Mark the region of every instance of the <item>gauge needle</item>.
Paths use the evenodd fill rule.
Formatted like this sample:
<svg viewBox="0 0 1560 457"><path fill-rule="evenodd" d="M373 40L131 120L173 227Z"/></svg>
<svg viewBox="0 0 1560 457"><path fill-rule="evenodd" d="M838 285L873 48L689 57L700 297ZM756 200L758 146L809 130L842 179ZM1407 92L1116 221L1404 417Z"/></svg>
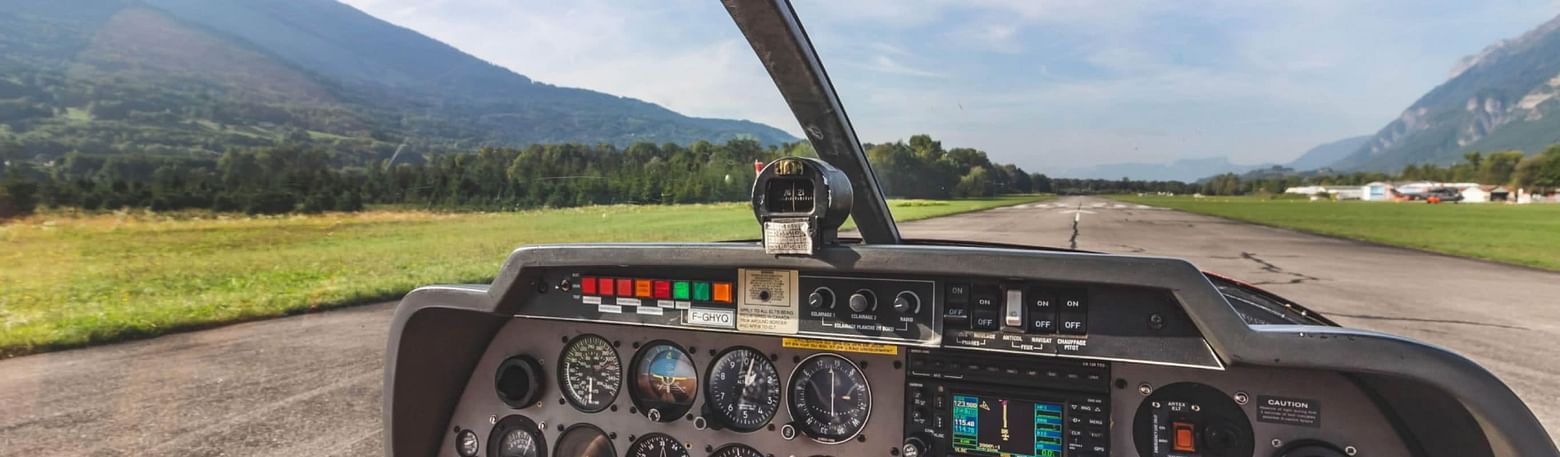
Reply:
<svg viewBox="0 0 1560 457"><path fill-rule="evenodd" d="M586 403L593 403L594 385L594 378L589 376L588 380L586 394Z"/></svg>
<svg viewBox="0 0 1560 457"><path fill-rule="evenodd" d="M757 359L750 358L744 372L742 385L745 387L750 386L754 380L754 375L752 370L754 362Z"/></svg>
<svg viewBox="0 0 1560 457"><path fill-rule="evenodd" d="M830 416L835 416L836 414L835 410L836 396L836 379L834 370L830 370Z"/></svg>

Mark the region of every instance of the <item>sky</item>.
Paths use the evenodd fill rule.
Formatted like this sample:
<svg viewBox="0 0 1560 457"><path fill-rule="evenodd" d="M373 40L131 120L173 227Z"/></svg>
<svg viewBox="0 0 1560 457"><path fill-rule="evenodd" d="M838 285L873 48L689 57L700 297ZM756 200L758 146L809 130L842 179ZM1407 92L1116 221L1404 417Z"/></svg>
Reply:
<svg viewBox="0 0 1560 457"><path fill-rule="evenodd" d="M1238 163L1285 163L1317 144L1378 131L1427 91L1445 81L1457 61L1503 39L1513 38L1560 13L1560 0L1110 0L794 0L795 7L834 83L860 139L872 143L898 141L918 133L929 133L948 147L975 147L997 160L1044 173L1118 162L1164 162L1187 158L1227 157ZM717 0L343 0L349 5L540 81L643 99L691 116L747 119L769 124L801 137L800 129L749 46Z"/></svg>

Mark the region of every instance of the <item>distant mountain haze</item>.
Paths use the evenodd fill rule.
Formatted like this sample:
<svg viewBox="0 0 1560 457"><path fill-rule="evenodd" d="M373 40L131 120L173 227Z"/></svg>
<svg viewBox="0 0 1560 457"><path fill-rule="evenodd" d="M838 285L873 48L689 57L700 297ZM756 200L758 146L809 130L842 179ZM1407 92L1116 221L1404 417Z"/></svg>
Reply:
<svg viewBox="0 0 1560 457"><path fill-rule="evenodd" d="M109 153L136 150L172 154L216 153L230 146L265 146L287 138L307 139L369 158L382 158L407 145L426 150L469 150L477 146L564 142L628 144L639 141L684 143L749 138L769 145L797 140L784 131L756 122L689 117L641 100L537 82L408 29L388 23L332 0L9 0L0 7L0 97L0 142L9 136L32 153L48 156L70 151Z"/></svg>
<svg viewBox="0 0 1560 457"><path fill-rule="evenodd" d="M1448 80L1423 96L1351 154L1332 164L1332 168L1342 170L1397 171L1405 165L1419 163L1456 163L1466 151L1521 150L1531 154L1560 141L1560 54L1560 17L1556 17L1519 37L1502 41L1456 63Z"/></svg>
<svg viewBox="0 0 1560 457"><path fill-rule="evenodd" d="M1086 179L1119 179L1124 177L1136 180L1193 182L1205 178L1224 173L1242 173L1255 169L1268 167L1272 164L1259 164L1249 165L1232 163L1227 157L1208 157L1210 158L1183 159L1165 163L1127 163L1105 164L1063 171L1056 177Z"/></svg>
<svg viewBox="0 0 1560 457"><path fill-rule="evenodd" d="M1316 146L1306 151L1298 158L1283 166L1299 171L1307 171L1328 167L1358 150L1373 137L1369 135L1363 135L1335 141Z"/></svg>

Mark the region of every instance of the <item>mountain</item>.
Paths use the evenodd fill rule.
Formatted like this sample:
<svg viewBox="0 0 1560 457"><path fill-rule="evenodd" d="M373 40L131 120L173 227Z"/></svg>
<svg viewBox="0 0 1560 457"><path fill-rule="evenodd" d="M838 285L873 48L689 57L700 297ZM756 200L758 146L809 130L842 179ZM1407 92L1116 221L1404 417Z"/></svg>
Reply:
<svg viewBox="0 0 1560 457"><path fill-rule="evenodd" d="M1560 17L1556 17L1519 37L1494 44L1475 55L1466 57L1455 65L1448 80L1423 96L1351 155L1334 164L1334 168L1351 170L1396 171L1409 163L1451 163L1460 160L1463 153L1472 150L1489 151L1515 149L1533 153L1551 144L1560 143L1560 50Z"/></svg>
<svg viewBox="0 0 1560 457"><path fill-rule="evenodd" d="M1071 170L1058 174L1060 177L1086 179L1119 179L1125 177L1137 180L1148 180L1193 182L1205 178L1225 173L1241 173L1254 169L1266 167L1270 164L1248 165L1236 164L1229 161L1227 157L1213 157L1209 158L1182 159L1167 163L1124 163L1106 164Z"/></svg>
<svg viewBox="0 0 1560 457"><path fill-rule="evenodd" d="M1299 157L1283 166L1300 171L1305 171L1328 167L1358 150L1368 141L1372 139L1372 135L1362 135L1322 144L1308 150Z"/></svg>
<svg viewBox="0 0 1560 457"><path fill-rule="evenodd" d="M263 146L285 141L307 141L362 158L383 158L408 147L421 151L468 150L477 146L562 142L627 144L639 141L684 143L749 138L767 144L794 141L795 137L772 127L748 121L689 117L641 100L539 82L477 58L438 41L331 0L9 0L0 5L0 81L0 142L19 142L29 154L51 156L70 151L109 153L133 150L170 154L214 153L230 146Z"/></svg>

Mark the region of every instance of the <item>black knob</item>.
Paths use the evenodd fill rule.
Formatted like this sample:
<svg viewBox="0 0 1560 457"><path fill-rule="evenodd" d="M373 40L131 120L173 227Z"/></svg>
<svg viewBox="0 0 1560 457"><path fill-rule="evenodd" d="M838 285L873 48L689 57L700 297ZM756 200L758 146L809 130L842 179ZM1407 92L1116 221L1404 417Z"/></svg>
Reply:
<svg viewBox="0 0 1560 457"><path fill-rule="evenodd" d="M545 378L540 364L533 358L527 355L520 355L504 360L499 367L495 376L495 388L500 399L510 406L519 409L529 407L537 403L545 388Z"/></svg>
<svg viewBox="0 0 1560 457"><path fill-rule="evenodd" d="M919 298L915 293L908 291L902 291L894 298L893 307L896 312L903 313L913 313L918 312L920 304Z"/></svg>
<svg viewBox="0 0 1560 457"><path fill-rule="evenodd" d="M833 291L826 287L819 287L809 294L808 301L810 307L816 309L832 309L835 304L835 297Z"/></svg>
<svg viewBox="0 0 1560 457"><path fill-rule="evenodd" d="M1234 447L1239 440L1240 433L1232 426L1226 423L1220 423L1208 426L1204 429L1203 436L1204 442L1206 447L1212 450L1223 451Z"/></svg>
<svg viewBox="0 0 1560 457"><path fill-rule="evenodd" d="M859 290L850 296L849 301L849 306L852 311L860 313L874 310L876 305L875 301L875 297L871 291L867 290Z"/></svg>
<svg viewBox="0 0 1560 457"><path fill-rule="evenodd" d="M934 439L923 433L915 433L905 440L901 450L902 457L933 457L934 449L933 450Z"/></svg>

